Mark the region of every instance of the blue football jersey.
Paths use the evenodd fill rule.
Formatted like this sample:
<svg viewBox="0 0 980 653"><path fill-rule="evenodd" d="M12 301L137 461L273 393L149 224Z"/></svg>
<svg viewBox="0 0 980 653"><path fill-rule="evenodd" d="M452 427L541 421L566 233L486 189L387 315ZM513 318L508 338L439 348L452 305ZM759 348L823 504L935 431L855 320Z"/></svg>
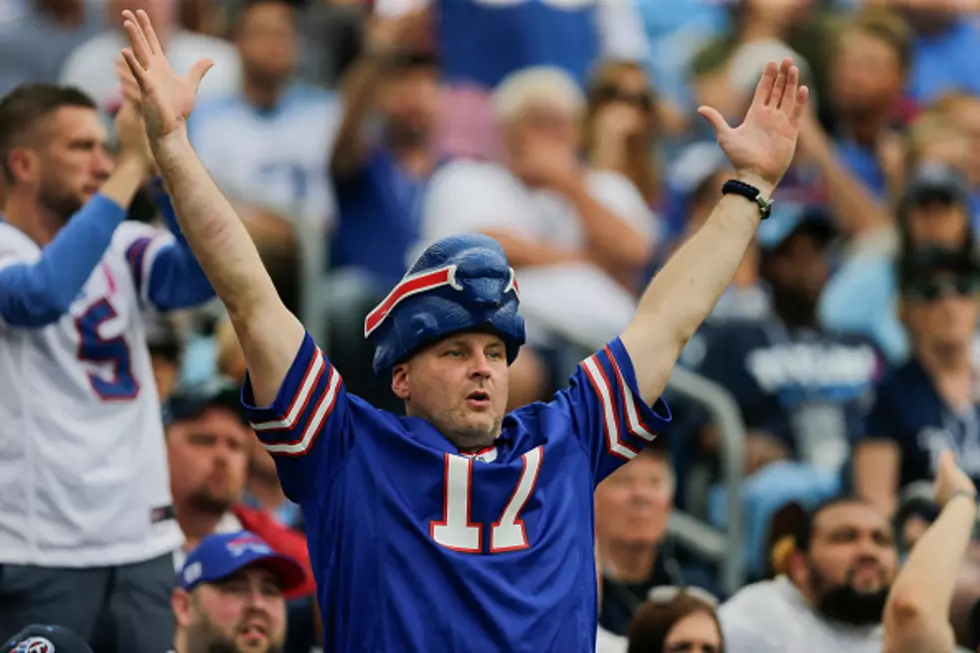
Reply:
<svg viewBox="0 0 980 653"><path fill-rule="evenodd" d="M561 67L583 84L592 64L602 53L602 44L599 34L600 25L595 0L522 0L502 3L494 0L443 0L438 3L439 19L439 39L444 76L451 83L466 82L492 88L510 73L526 66L549 65Z"/></svg>
<svg viewBox="0 0 980 653"><path fill-rule="evenodd" d="M255 408L247 379L242 396L251 422L264 447L274 456L284 492L302 507L324 626L325 652L471 653L475 652L594 653L597 622L593 513L594 488L601 480L637 454L671 418L662 399L651 408L640 400L632 363L619 338L580 364L568 387L549 402L530 405L505 416L502 433L491 448L471 454L461 453L427 421L382 411L347 393L340 376L308 334L272 406Z"/></svg>

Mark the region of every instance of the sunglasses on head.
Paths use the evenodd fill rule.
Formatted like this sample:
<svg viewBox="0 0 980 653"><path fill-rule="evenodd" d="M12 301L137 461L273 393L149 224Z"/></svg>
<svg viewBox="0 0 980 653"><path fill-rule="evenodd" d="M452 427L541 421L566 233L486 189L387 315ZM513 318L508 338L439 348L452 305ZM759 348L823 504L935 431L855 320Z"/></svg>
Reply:
<svg viewBox="0 0 980 653"><path fill-rule="evenodd" d="M679 586L657 586L650 590L647 596L648 601L656 605L669 605L681 596L687 596L701 603L704 607L713 611L718 607L719 601L717 597L705 589L694 586L683 587ZM664 653L719 653L720 648L713 645L695 641L677 641L664 648Z"/></svg>
<svg viewBox="0 0 980 653"><path fill-rule="evenodd" d="M648 593L647 600L656 605L664 605L674 602L679 596L684 595L692 598L702 603L707 607L713 610L718 606L719 602L718 598L713 594L707 590L696 586L669 586L665 585L652 588Z"/></svg>
<svg viewBox="0 0 980 653"><path fill-rule="evenodd" d="M720 648L713 645L696 642L681 641L670 645L664 649L664 653L719 653Z"/></svg>
<svg viewBox="0 0 980 653"><path fill-rule="evenodd" d="M974 276L957 276L952 278L933 278L923 279L910 285L907 294L910 298L922 301L934 301L947 296L967 296L980 293L980 279Z"/></svg>
<svg viewBox="0 0 980 653"><path fill-rule="evenodd" d="M650 110L653 104L653 100L650 92L631 92L614 85L607 85L599 87L595 92L594 97L597 103L603 104L617 101L633 105L646 111Z"/></svg>

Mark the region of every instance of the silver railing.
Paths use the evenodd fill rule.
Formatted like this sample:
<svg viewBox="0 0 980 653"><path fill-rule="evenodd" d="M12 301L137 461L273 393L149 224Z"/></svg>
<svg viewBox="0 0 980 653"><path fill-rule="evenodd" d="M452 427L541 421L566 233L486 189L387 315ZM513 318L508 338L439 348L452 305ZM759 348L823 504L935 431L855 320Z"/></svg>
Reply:
<svg viewBox="0 0 980 653"><path fill-rule="evenodd" d="M721 386L685 368L676 366L668 383L670 390L704 407L709 413L718 429L720 439L723 483L725 490L725 523L723 532L687 513L675 510L669 524L669 530L678 540L699 554L720 564L723 590L730 595L744 584L746 577L746 556L740 495L745 475L746 439L745 428L737 406L731 394Z"/></svg>

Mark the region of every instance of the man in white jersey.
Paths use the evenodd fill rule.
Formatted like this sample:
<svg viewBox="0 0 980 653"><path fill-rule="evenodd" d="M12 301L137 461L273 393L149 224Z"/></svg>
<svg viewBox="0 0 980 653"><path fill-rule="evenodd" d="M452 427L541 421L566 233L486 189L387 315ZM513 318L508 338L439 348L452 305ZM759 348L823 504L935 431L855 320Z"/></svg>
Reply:
<svg viewBox="0 0 980 653"><path fill-rule="evenodd" d="M168 598L173 585L173 554L182 540L171 506L161 414L140 310L149 305L163 311L195 305L214 293L182 238L163 188L157 183L153 191L174 233L123 220L133 196L147 179L152 164L138 108L129 102L116 117L121 151L114 165L106 150L106 137L91 99L76 89L49 85L20 86L0 101L0 158L7 194L0 225L0 606L0 638L9 636L31 623L56 623L74 630L97 650L158 653L170 645L173 629ZM102 633L116 645L102 643Z"/></svg>
<svg viewBox="0 0 980 653"><path fill-rule="evenodd" d="M296 17L292 3L285 0L250 0L234 18L235 43L241 60L242 82L240 91L215 97L197 106L189 125L192 143L212 177L229 193L242 200L315 225L322 225L333 218L336 211L334 193L326 173L327 164L341 117L341 101L334 93L298 82L294 77L299 60L299 43L295 29Z"/></svg>

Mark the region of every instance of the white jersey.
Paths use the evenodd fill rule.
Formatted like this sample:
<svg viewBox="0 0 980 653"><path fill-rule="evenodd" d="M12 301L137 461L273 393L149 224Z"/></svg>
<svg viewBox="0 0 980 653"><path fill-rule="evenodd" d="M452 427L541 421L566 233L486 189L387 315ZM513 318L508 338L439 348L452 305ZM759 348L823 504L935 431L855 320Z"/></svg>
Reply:
<svg viewBox="0 0 980 653"><path fill-rule="evenodd" d="M190 138L196 152L214 180L230 195L237 199L258 205L287 217L301 218L313 226L325 226L336 216L336 199L327 171L331 152L342 115L341 103L334 93L297 84L287 91L270 111L262 112L237 94L197 105L188 126Z"/></svg>
<svg viewBox="0 0 980 653"><path fill-rule="evenodd" d="M16 328L0 320L0 563L74 567L110 566L147 560L178 548L183 538L173 514L162 420L141 313L153 260L160 247L174 238L168 233L139 223L125 222L116 229L111 245L67 313L54 323L37 329ZM32 263L40 257L41 249L18 229L0 221L0 269L15 263Z"/></svg>

